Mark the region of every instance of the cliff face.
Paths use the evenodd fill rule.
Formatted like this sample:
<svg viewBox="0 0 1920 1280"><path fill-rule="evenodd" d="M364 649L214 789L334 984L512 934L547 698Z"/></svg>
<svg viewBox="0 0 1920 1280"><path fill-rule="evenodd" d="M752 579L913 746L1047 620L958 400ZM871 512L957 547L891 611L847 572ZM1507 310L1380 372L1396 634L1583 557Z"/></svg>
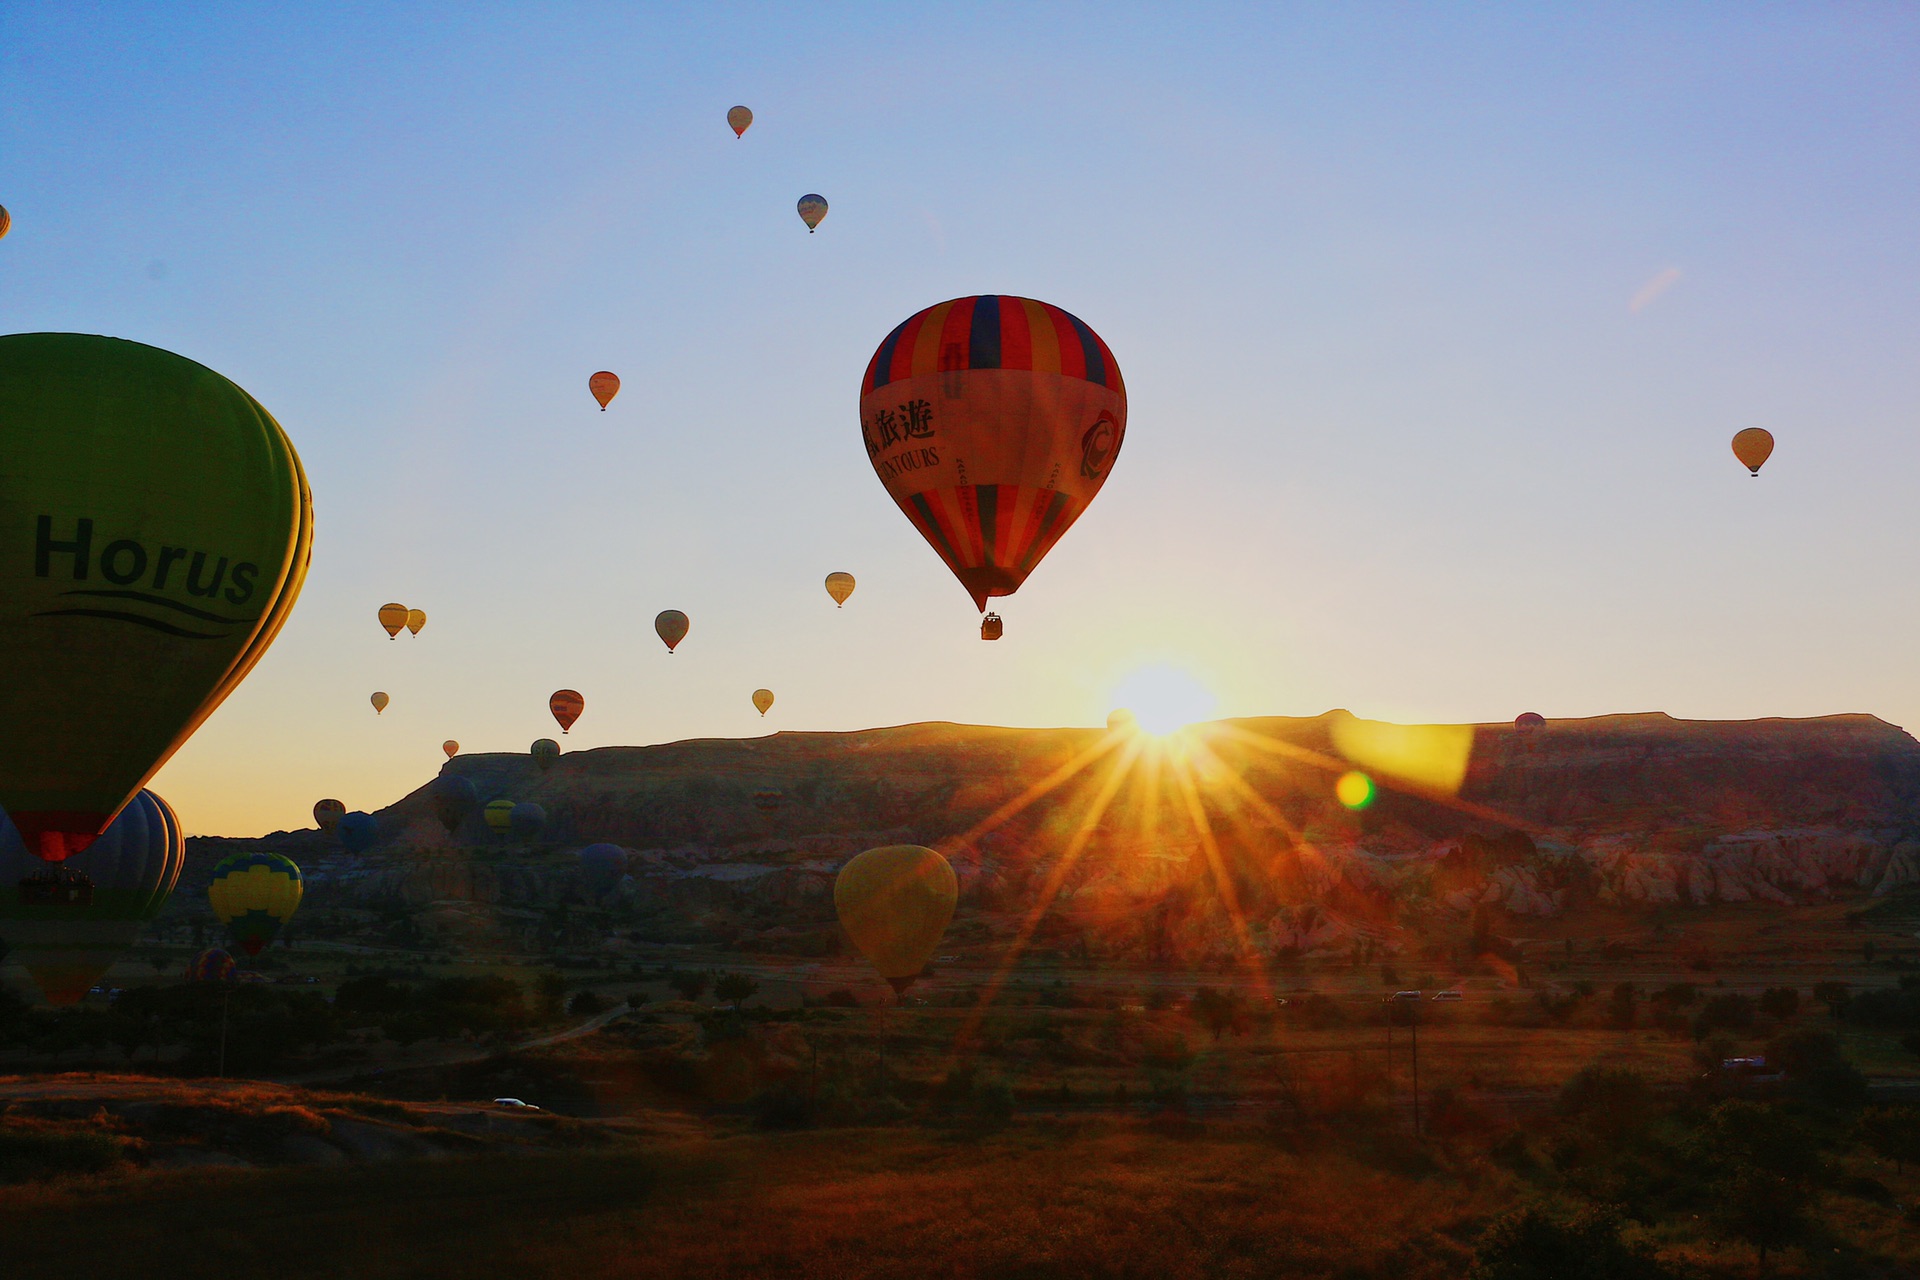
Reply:
<svg viewBox="0 0 1920 1280"><path fill-rule="evenodd" d="M1220 722L1165 747L1131 734L925 724L842 734L805 734L570 752L543 774L525 755L461 755L442 770L472 779L482 800L538 801L552 817L537 843L490 833L476 814L451 838L433 816L423 788L379 814L381 841L368 855L349 857L311 831L266 838L309 868L317 901L411 910L454 931L572 906L659 932L783 950L832 925L831 878L845 858L871 845L909 840L942 848L957 867L967 914L992 934L1046 901L1038 939L1095 953L1204 957L1241 947L1303 952L1384 942L1416 920L1546 916L1588 905L1797 900L1834 893L1880 893L1920 880L1920 742L1871 716L1705 723L1647 714L1559 722L1527 735L1505 725L1476 727L1458 796L1399 786L1383 772L1377 802L1356 814L1334 801L1332 780L1345 769L1334 716ZM594 882L579 870L570 851L594 841L628 849L624 874Z"/></svg>

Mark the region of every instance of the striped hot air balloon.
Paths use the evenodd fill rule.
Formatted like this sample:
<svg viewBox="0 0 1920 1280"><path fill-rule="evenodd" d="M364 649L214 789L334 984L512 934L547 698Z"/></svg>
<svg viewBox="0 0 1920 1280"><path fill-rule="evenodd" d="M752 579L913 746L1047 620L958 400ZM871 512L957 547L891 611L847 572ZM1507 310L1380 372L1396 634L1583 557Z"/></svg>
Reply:
<svg viewBox="0 0 1920 1280"><path fill-rule="evenodd" d="M984 613L989 597L1011 595L1087 508L1110 474L1125 435L1128 401L1116 361L1104 342L1085 323L1056 306L1024 298L987 295L943 302L907 318L877 347L861 385L860 411L864 443L872 465L891 496Z"/></svg>

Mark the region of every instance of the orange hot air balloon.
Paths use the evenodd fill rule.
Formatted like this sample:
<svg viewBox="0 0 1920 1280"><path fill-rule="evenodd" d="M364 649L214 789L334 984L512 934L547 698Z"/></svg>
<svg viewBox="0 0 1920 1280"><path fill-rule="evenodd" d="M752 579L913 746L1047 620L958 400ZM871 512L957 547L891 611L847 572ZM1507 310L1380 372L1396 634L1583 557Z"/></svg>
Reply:
<svg viewBox="0 0 1920 1280"><path fill-rule="evenodd" d="M893 499L954 573L982 613L990 597L1011 595L1090 504L1110 473L1124 438L1128 405L1118 365L1104 342L1082 321L1053 305L1017 297L988 295L943 302L906 319L879 345L862 382L860 412L864 441L871 463Z"/></svg>
<svg viewBox="0 0 1920 1280"><path fill-rule="evenodd" d="M458 753L461 745L455 740L446 740L443 744L443 750L449 759L455 757Z"/></svg>
<svg viewBox="0 0 1920 1280"><path fill-rule="evenodd" d="M409 609L407 613L406 626L410 634L417 636L424 626L427 619L425 612L419 609Z"/></svg>
<svg viewBox="0 0 1920 1280"><path fill-rule="evenodd" d="M1767 430L1759 428L1748 428L1740 431L1732 438L1732 449L1737 459L1756 477L1774 449L1774 439Z"/></svg>
<svg viewBox="0 0 1920 1280"><path fill-rule="evenodd" d="M841 607L854 591L856 586L854 575L844 572L829 573L825 580L825 586L828 593L835 602L837 607Z"/></svg>
<svg viewBox="0 0 1920 1280"><path fill-rule="evenodd" d="M389 705L390 699L388 694L384 692L376 692L371 695L370 700L377 714L383 713L384 709Z"/></svg>
<svg viewBox="0 0 1920 1280"><path fill-rule="evenodd" d="M598 371L589 377L589 390L604 412L611 401L617 394L620 388L620 379L614 373L607 371Z"/></svg>
<svg viewBox="0 0 1920 1280"><path fill-rule="evenodd" d="M584 708L584 698L576 690L562 689L554 693L549 700L550 711L561 727L563 734L567 733L583 712Z"/></svg>
<svg viewBox="0 0 1920 1280"><path fill-rule="evenodd" d="M774 695L770 690L764 688L755 690L752 696L752 702L763 718L774 703L775 699Z"/></svg>
<svg viewBox="0 0 1920 1280"><path fill-rule="evenodd" d="M397 636L398 632L407 625L409 612L407 606L397 603L387 603L378 609L378 620L391 639Z"/></svg>
<svg viewBox="0 0 1920 1280"><path fill-rule="evenodd" d="M727 112L727 122L736 134L737 138L743 135L752 122L753 114L750 109L742 105L736 105Z"/></svg>
<svg viewBox="0 0 1920 1280"><path fill-rule="evenodd" d="M672 653L689 632L690 621L687 615L677 610L666 610L657 615L655 623L656 632Z"/></svg>

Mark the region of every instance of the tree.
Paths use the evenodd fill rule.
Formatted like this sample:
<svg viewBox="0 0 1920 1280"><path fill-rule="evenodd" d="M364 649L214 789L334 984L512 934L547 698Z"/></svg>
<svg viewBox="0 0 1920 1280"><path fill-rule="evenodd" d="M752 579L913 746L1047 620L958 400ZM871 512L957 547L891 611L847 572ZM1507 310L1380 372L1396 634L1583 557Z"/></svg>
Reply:
<svg viewBox="0 0 1920 1280"><path fill-rule="evenodd" d="M1244 1016L1238 997L1233 991L1201 988L1194 995L1190 1006L1194 1016L1208 1028L1216 1043L1227 1030L1238 1032L1243 1028Z"/></svg>
<svg viewBox="0 0 1920 1280"><path fill-rule="evenodd" d="M1895 1163L1897 1171L1904 1171L1904 1163L1912 1161L1920 1164L1920 1109L1913 1106L1880 1105L1864 1109L1856 1123L1855 1132L1860 1141L1876 1154Z"/></svg>
<svg viewBox="0 0 1920 1280"><path fill-rule="evenodd" d="M717 997L730 1003L737 1013L742 1002L752 997L759 990L759 984L746 974L730 972L721 976L714 986L714 992Z"/></svg>
<svg viewBox="0 0 1920 1280"><path fill-rule="evenodd" d="M569 1014L581 1017L592 1017L604 1011L606 1007L605 1001L591 990L582 989L573 996L567 1007Z"/></svg>
<svg viewBox="0 0 1920 1280"><path fill-rule="evenodd" d="M1605 1211L1588 1210L1569 1220L1557 1219L1537 1206L1513 1213L1495 1222L1477 1248L1471 1280L1663 1280L1671 1274L1645 1247L1621 1241L1619 1220Z"/></svg>
<svg viewBox="0 0 1920 1280"><path fill-rule="evenodd" d="M1713 1187L1713 1220L1722 1232L1755 1247L1764 1270L1770 1252L1797 1240L1806 1227L1805 1211L1813 1200L1822 1163L1813 1137L1778 1106L1732 1099L1715 1106L1694 1138L1694 1152L1709 1172Z"/></svg>
<svg viewBox="0 0 1920 1280"><path fill-rule="evenodd" d="M685 971L675 973L669 978L670 983L683 999L689 1001L697 1001L710 985L711 975L705 971Z"/></svg>
<svg viewBox="0 0 1920 1280"><path fill-rule="evenodd" d="M1824 1031L1801 1030L1776 1037L1765 1047L1769 1065L1785 1073L1795 1092L1824 1105L1841 1108L1862 1105L1867 1098L1868 1086L1864 1076L1847 1060L1837 1040Z"/></svg>
<svg viewBox="0 0 1920 1280"><path fill-rule="evenodd" d="M1797 989L1786 987L1767 988L1759 998L1758 1005L1761 1012L1779 1021L1786 1021L1796 1017L1799 1010L1800 998Z"/></svg>

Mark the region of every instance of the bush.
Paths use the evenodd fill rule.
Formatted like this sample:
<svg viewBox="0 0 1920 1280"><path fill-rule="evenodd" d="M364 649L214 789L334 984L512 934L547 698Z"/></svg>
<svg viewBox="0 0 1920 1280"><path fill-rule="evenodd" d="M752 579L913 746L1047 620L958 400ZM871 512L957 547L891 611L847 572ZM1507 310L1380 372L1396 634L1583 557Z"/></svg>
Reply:
<svg viewBox="0 0 1920 1280"><path fill-rule="evenodd" d="M1752 1001L1736 993L1728 993L1710 998L1694 1020L1692 1029L1695 1040L1704 1040L1716 1030L1745 1031L1751 1029L1754 1023L1754 1007Z"/></svg>
<svg viewBox="0 0 1920 1280"><path fill-rule="evenodd" d="M591 990L581 990L574 995L568 1004L567 1011L570 1015L580 1017L592 1017L604 1011L607 1007L606 1002Z"/></svg>
<svg viewBox="0 0 1920 1280"><path fill-rule="evenodd" d="M1589 1210L1569 1220L1559 1219L1536 1207L1511 1214L1492 1225L1476 1252L1472 1280L1662 1280L1671 1274L1644 1248L1621 1241L1618 1220L1605 1212Z"/></svg>
<svg viewBox="0 0 1920 1280"><path fill-rule="evenodd" d="M1560 1116L1576 1120L1595 1136L1615 1142L1639 1133L1651 1122L1656 1110L1655 1094L1643 1076L1632 1069L1590 1065L1577 1073L1562 1087L1554 1109Z"/></svg>
<svg viewBox="0 0 1920 1280"><path fill-rule="evenodd" d="M1784 1072L1796 1092L1816 1102L1833 1107L1855 1107L1866 1103L1868 1085L1863 1075L1847 1061L1837 1041L1829 1033L1817 1031L1798 1031L1774 1038L1765 1049L1769 1064Z"/></svg>
<svg viewBox="0 0 1920 1280"><path fill-rule="evenodd" d="M14 1183L63 1175L101 1173L117 1165L123 1158L123 1144L112 1135L92 1130L65 1130L48 1125L32 1124L11 1124L0 1128L0 1183Z"/></svg>

